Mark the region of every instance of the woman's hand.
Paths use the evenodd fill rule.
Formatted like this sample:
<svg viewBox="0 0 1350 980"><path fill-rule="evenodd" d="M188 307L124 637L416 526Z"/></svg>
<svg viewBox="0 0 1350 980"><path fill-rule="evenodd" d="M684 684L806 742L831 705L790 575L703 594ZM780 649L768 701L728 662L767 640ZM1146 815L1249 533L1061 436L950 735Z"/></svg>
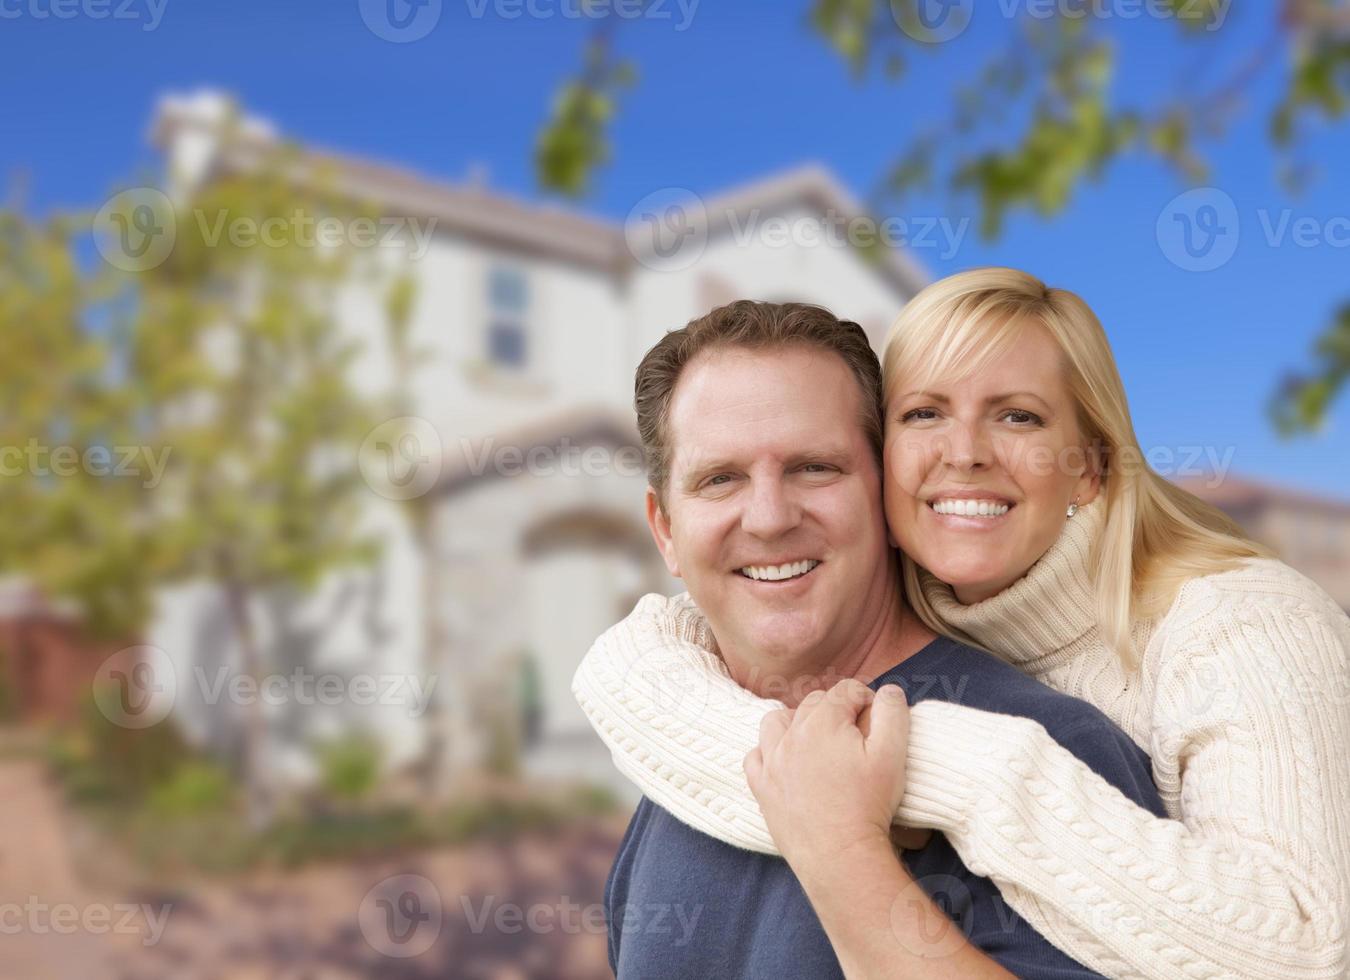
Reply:
<svg viewBox="0 0 1350 980"><path fill-rule="evenodd" d="M777 846L800 878L827 867L843 850L890 840L891 822L904 793L910 711L902 688L888 684L877 694L857 680L844 680L826 692L811 692L794 711L772 711L761 721L760 744L745 757L746 776ZM860 726L861 714L870 706L870 731Z"/></svg>

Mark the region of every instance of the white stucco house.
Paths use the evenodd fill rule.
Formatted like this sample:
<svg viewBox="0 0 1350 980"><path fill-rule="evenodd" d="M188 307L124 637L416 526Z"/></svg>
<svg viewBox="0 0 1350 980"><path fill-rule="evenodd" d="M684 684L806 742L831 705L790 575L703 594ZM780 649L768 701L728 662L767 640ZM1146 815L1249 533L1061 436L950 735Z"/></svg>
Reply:
<svg viewBox="0 0 1350 980"><path fill-rule="evenodd" d="M841 228L864 212L827 170L809 165L703 199L686 190L663 188L639 202L625 224L497 194L473 181L444 183L368 161L300 146L301 158L323 167L326 179L390 219L414 222L427 233L424 250L391 250L391 262L410 272L418 283L411 342L422 353L407 399L418 437L382 451L405 456L434 511L432 541L414 542L403 502L372 491L367 520L385 545L377 567L339 576L307 599L271 597L254 611L272 670L417 676L427 662L422 629L424 603L430 603L445 636L433 697L444 697L450 767L470 763L485 751L485 734L472 717L476 693L529 658L535 665L539 711L522 762L534 777L579 777L624 786L570 695L570 677L589 643L647 591L677 591L648 537L631 399L634 368L663 333L734 298L813 301L864 325L877 347L899 309L927 278L907 253L889 248L872 257L842 242ZM150 640L174 663L178 718L198 738L228 739L230 707L203 696L203 684L238 659L215 589L204 583L163 594ZM230 104L215 94L164 99L151 128L177 197L220 174L249 169L279 139L273 126L244 117L222 138ZM393 765L417 757L426 735L427 717L396 696L395 703L275 706L274 759L279 770L303 778L310 770L308 739L356 723L378 734ZM374 296L355 288L344 303L345 325L364 345L354 381L370 393L389 389L392 367Z"/></svg>

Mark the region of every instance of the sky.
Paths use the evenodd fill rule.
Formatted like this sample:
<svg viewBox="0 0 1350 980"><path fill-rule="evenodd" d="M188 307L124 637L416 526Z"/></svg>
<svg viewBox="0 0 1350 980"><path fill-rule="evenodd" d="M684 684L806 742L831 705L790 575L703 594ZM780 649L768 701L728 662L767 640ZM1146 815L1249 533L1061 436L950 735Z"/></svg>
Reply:
<svg viewBox="0 0 1350 980"><path fill-rule="evenodd" d="M542 199L533 174L532 147L560 82L575 70L594 22L578 15L578 0L432 0L409 30L435 23L418 41L394 44L382 0L0 0L0 174L31 213L98 207L110 194L153 172L157 162L146 132L161 95L219 88L303 143L390 162L451 181L484 171L493 190ZM1242 118L1205 149L1211 191L1175 202L1192 185L1154 160L1119 160L1054 218L1016 214L997 242L980 241L975 222L964 236L912 249L934 277L989 263L1016 266L1082 295L1102 319L1116 351L1142 445L1157 449L1159 468L1181 467L1194 452L1232 473L1350 500L1350 392L1337 403L1324 433L1282 442L1267 419L1264 406L1283 373L1308 365L1312 340L1350 294L1349 126L1310 126L1302 153L1316 165L1311 187L1295 198L1281 189L1265 131L1282 83L1283 51L1243 89ZM661 0L660 15L619 23L614 43L638 65L638 85L623 99L612 130L613 156L577 209L621 221L645 194L676 185L704 196L809 162L821 162L861 199L871 193L910 137L943 120L952 89L1014 30L1009 11L1028 19L1049 0L979 0L968 30L944 44L917 49L902 79L855 78L809 27L805 0ZM1222 29L1188 41L1174 25L1131 16L1146 0L1092 0L1108 25L1122 64L1116 90L1120 101L1147 106L1173 93L1211 90L1272 37L1272 3L1227 7ZM969 203L933 196L907 200L896 213L908 219L946 216L953 227L972 214ZM1215 223L1225 232L1220 244L1192 262L1180 238L1188 222Z"/></svg>

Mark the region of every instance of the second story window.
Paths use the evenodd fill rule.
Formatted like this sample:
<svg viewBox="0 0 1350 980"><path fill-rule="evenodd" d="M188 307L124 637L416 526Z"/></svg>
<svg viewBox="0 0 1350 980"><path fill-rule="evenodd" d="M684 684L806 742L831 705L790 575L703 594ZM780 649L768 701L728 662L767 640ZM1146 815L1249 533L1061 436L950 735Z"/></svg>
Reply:
<svg viewBox="0 0 1350 980"><path fill-rule="evenodd" d="M490 270L488 288L489 293L487 335L487 353L489 361L495 366L511 369L525 368L529 355L528 318L529 295L527 278L519 269L497 265Z"/></svg>

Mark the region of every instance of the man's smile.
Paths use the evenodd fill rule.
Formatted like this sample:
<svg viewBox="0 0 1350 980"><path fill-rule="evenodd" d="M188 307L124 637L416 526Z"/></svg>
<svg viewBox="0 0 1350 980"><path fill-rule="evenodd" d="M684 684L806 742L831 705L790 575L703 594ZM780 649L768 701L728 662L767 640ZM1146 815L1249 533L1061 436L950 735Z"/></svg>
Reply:
<svg viewBox="0 0 1350 980"><path fill-rule="evenodd" d="M821 564L821 560L809 558L775 564L746 565L737 569L737 573L743 577L759 582L777 582L792 581L806 576Z"/></svg>

